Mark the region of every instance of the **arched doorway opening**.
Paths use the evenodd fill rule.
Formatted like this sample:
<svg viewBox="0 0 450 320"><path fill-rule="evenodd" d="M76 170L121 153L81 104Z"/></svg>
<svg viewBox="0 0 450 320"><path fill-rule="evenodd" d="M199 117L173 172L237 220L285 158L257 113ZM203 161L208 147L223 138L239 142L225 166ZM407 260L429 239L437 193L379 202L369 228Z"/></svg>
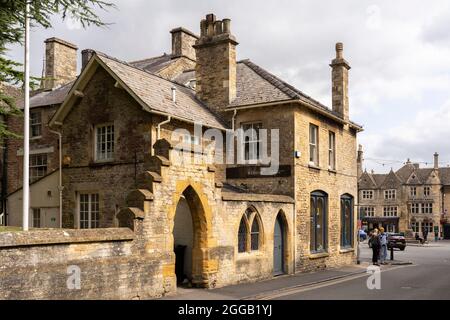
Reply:
<svg viewBox="0 0 450 320"><path fill-rule="evenodd" d="M177 284L181 285L202 287L208 285L207 275L204 271L205 267L205 261L208 262L208 235L209 225L202 202L199 196L192 186L188 186L179 197L174 216L173 217L173 234L175 258L175 274L177 278Z"/></svg>
<svg viewBox="0 0 450 320"><path fill-rule="evenodd" d="M274 276L282 275L286 273L287 261L287 252L288 248L287 237L287 228L285 218L281 210L277 216L275 221L274 232L274 239L273 246L274 244L273 253L273 272Z"/></svg>
<svg viewBox="0 0 450 320"><path fill-rule="evenodd" d="M174 221L173 238L174 236L174 249L176 258L175 269L177 280L177 285L188 285L192 280L192 259L193 237L194 232L192 214L184 194L180 199L177 206Z"/></svg>

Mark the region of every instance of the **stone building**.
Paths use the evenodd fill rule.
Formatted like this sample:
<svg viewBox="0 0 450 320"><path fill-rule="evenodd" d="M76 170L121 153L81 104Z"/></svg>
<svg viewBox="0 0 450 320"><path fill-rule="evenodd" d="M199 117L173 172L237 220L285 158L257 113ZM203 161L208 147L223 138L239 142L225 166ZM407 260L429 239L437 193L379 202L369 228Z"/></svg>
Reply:
<svg viewBox="0 0 450 320"><path fill-rule="evenodd" d="M419 164L408 161L397 171L392 170L387 174L376 174L372 172L362 171L363 161L363 153L360 147L358 159L358 166L361 173L358 184L360 210L363 222L369 230L382 225L389 232L403 232L410 236L416 233L422 236L425 229L432 236L437 233L439 237L450 237L450 225L447 223L449 204L450 167L439 168L439 155L435 152L434 159L434 164L432 168L421 168Z"/></svg>
<svg viewBox="0 0 450 320"><path fill-rule="evenodd" d="M178 281L209 288L235 283L265 279L275 275L334 267L355 262L355 252L357 180L356 149L357 134L363 128L349 120L348 81L349 63L343 58L343 44L336 44L336 56L332 61L332 108L323 105L249 60L236 61L237 40L232 33L230 19L218 20L211 14L201 21L199 36L183 28L172 29L172 53L133 62L126 62L93 50L83 50L83 69L49 122L50 128L62 135L62 224L65 229L86 229L127 227L133 230L140 257L151 261L153 272L145 276L153 282L150 297L174 292ZM244 139L239 140L239 128L244 132ZM269 175L269 167L276 167Z"/></svg>

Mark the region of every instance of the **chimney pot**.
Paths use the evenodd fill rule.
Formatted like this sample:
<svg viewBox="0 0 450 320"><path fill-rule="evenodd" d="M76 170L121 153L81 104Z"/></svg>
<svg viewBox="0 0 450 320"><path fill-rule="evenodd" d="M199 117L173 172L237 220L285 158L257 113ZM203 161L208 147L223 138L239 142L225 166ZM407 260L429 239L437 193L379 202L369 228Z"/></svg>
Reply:
<svg viewBox="0 0 450 320"><path fill-rule="evenodd" d="M216 17L215 15L211 13L212 14L207 14L206 16L206 20L209 22L214 22L216 21Z"/></svg>
<svg viewBox="0 0 450 320"><path fill-rule="evenodd" d="M221 20L223 21L223 33L229 33L231 32L230 27L231 20L229 19L225 19Z"/></svg>
<svg viewBox="0 0 450 320"><path fill-rule="evenodd" d="M223 34L222 33L222 21L216 21L214 26L215 28L215 35Z"/></svg>
<svg viewBox="0 0 450 320"><path fill-rule="evenodd" d="M87 65L95 53L95 51L91 49L86 49L82 51L82 70L84 70L84 69Z"/></svg>
<svg viewBox="0 0 450 320"><path fill-rule="evenodd" d="M435 151L434 158L434 169L438 169L439 167L439 154L436 152Z"/></svg>
<svg viewBox="0 0 450 320"><path fill-rule="evenodd" d="M337 43L336 44L336 58L339 59L343 59L343 43L339 42Z"/></svg>

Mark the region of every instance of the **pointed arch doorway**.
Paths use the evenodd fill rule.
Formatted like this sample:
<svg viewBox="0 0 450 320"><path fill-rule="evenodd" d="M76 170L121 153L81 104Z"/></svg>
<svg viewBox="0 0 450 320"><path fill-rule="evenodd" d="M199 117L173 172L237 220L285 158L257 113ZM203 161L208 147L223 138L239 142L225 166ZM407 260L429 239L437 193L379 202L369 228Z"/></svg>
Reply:
<svg viewBox="0 0 450 320"><path fill-rule="evenodd" d="M177 194L177 205L173 217L173 241L175 257L175 273L177 280L177 285L191 285L195 287L208 287L208 273L206 271L209 261L209 248L210 218L204 204L205 201L200 198L199 194L190 184L181 194Z"/></svg>
<svg viewBox="0 0 450 320"><path fill-rule="evenodd" d="M276 276L282 275L286 273L286 262L287 240L287 229L285 221L282 212L279 212L275 221L274 230L274 239L273 246L274 244L273 253L273 275Z"/></svg>

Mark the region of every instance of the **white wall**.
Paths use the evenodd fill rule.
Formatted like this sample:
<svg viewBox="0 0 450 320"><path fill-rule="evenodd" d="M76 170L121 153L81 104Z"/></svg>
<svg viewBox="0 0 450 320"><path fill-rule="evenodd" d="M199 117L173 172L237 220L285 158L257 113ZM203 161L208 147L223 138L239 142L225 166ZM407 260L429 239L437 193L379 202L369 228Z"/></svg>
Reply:
<svg viewBox="0 0 450 320"><path fill-rule="evenodd" d="M59 192L58 188L59 180L59 171L56 171L51 174L36 182L30 185L30 208L41 208L41 228L59 228ZM8 225L13 226L22 226L22 203L23 199L22 195L23 193L21 189L10 195L7 200L8 218ZM30 210L29 222L31 227L33 226L32 222L33 222L32 210Z"/></svg>

